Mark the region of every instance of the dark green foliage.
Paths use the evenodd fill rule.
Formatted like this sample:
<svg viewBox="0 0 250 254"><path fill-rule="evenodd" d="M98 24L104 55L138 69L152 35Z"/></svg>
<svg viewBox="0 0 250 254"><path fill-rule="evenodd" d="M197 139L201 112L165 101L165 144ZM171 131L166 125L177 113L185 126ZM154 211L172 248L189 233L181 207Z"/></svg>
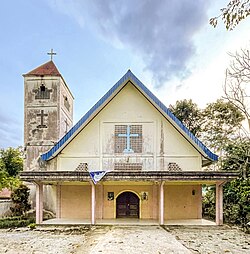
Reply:
<svg viewBox="0 0 250 254"><path fill-rule="evenodd" d="M202 129L201 139L208 147L213 149L216 152L224 150L224 146L228 144L232 139L238 138L240 127L241 129L241 124L244 119L244 117L240 110L238 110L236 106L229 102L220 99L215 102L208 104L206 108L203 110L202 115L203 120Z"/></svg>
<svg viewBox="0 0 250 254"><path fill-rule="evenodd" d="M202 211L202 216L206 218L214 220L215 218L215 213L216 215L215 208L215 187L206 187L205 190L205 195L203 196Z"/></svg>
<svg viewBox="0 0 250 254"><path fill-rule="evenodd" d="M250 222L250 179L248 178L246 179L240 178L226 184L224 188L224 214L225 222L238 225L245 227L246 227L247 223Z"/></svg>
<svg viewBox="0 0 250 254"><path fill-rule="evenodd" d="M240 171L240 177L233 181L226 183L223 188L224 221L228 223L241 226L245 228L250 220L250 141L247 139L239 139L226 145L225 148L225 155L222 160L220 170L235 171ZM203 202L203 215L212 218L216 217L215 216L215 199L214 190L210 189L212 190L207 191L204 197Z"/></svg>
<svg viewBox="0 0 250 254"><path fill-rule="evenodd" d="M225 149L226 155L223 160L222 166L222 170L231 170L240 171L240 177L237 179L228 183L224 187L224 213L225 221L234 224L240 225L245 227L248 222L250 222L250 139L240 139L233 143L228 144Z"/></svg>
<svg viewBox="0 0 250 254"><path fill-rule="evenodd" d="M176 104L173 107L172 104L169 108L172 113L191 131L194 135L196 135L200 132L201 128L200 121L201 123L201 112L198 108L197 104L193 103L193 102L190 98L189 100L183 99L185 100L177 101L176 100Z"/></svg>
<svg viewBox="0 0 250 254"><path fill-rule="evenodd" d="M250 177L250 140L246 138L244 139L237 139L236 141L228 143L225 147L225 155L222 161L221 169L223 170L232 171L240 171L241 176L245 179Z"/></svg>
<svg viewBox="0 0 250 254"><path fill-rule="evenodd" d="M4 218L0 219L0 228L9 228L20 227L24 227L29 225L35 222L35 218L26 218L22 216L20 217L12 217Z"/></svg>
<svg viewBox="0 0 250 254"><path fill-rule="evenodd" d="M29 188L25 185L22 184L12 192L11 197L13 203L13 207L11 207L11 210L14 215L19 216L23 215L23 214L29 210L30 210L31 206L29 203Z"/></svg>

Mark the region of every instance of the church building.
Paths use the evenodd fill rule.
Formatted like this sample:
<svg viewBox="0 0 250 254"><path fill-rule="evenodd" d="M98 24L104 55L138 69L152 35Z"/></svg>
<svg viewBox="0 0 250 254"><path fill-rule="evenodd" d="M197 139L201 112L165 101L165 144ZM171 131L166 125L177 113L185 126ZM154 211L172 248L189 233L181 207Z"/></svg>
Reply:
<svg viewBox="0 0 250 254"><path fill-rule="evenodd" d="M24 128L25 166L21 176L22 180L32 183L36 186L35 198L36 216L36 223L43 223L43 207L49 208L55 213L57 221L61 219L85 221L94 225L101 220L118 220L122 217L129 221L133 218L140 220L153 220L162 225L169 221L182 220L202 219L202 185L216 185L216 221L217 225L223 224L223 183L237 177L236 173L213 171L207 171L203 168L217 161L218 157L214 154L183 125L170 111L129 69L111 89L73 126L73 96L69 88L52 60L24 75L24 102L25 124Z"/></svg>

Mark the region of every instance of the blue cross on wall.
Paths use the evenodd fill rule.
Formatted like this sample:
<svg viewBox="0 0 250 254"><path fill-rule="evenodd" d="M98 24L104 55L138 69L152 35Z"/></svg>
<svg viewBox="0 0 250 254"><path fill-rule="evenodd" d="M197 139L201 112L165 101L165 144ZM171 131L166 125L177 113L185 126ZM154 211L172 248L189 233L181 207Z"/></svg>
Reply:
<svg viewBox="0 0 250 254"><path fill-rule="evenodd" d="M130 138L133 137L139 137L139 134L132 134L130 130L130 125L127 125L127 129L126 134L118 134L118 137L126 137L126 147L123 152L126 153L132 153L134 152L132 148L130 146Z"/></svg>

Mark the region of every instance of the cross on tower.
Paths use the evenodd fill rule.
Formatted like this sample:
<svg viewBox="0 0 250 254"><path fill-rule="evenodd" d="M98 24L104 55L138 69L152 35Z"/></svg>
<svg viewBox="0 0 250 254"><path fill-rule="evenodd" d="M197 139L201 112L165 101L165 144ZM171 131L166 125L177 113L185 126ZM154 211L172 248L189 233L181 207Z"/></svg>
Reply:
<svg viewBox="0 0 250 254"><path fill-rule="evenodd" d="M126 137L126 147L123 152L126 153L132 153L134 152L132 148L130 146L130 138L133 137L139 137L139 134L132 134L130 129L130 125L127 125L127 127L126 134L118 134L118 137Z"/></svg>
<svg viewBox="0 0 250 254"><path fill-rule="evenodd" d="M39 128L47 128L47 127L44 123L44 117L47 116L48 116L48 114L44 114L44 110L41 110L41 113L40 113L36 115L41 117L41 120L40 125L36 126Z"/></svg>
<svg viewBox="0 0 250 254"><path fill-rule="evenodd" d="M53 59L53 55L54 55L58 54L54 52L52 48L51 51L46 54L50 55L51 59L52 62Z"/></svg>

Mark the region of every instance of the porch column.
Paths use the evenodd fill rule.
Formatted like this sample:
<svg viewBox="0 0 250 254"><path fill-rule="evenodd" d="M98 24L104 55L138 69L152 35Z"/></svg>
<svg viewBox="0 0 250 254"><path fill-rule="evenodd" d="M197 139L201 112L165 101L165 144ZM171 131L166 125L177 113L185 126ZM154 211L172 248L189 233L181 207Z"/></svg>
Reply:
<svg viewBox="0 0 250 254"><path fill-rule="evenodd" d="M96 215L95 217L96 212L95 209L96 211L96 206L95 191L95 185L91 180L91 223L93 226L96 222Z"/></svg>
<svg viewBox="0 0 250 254"><path fill-rule="evenodd" d="M56 198L56 217L57 219L61 218L61 186L58 182L56 188L57 193Z"/></svg>
<svg viewBox="0 0 250 254"><path fill-rule="evenodd" d="M103 214L104 200L104 187L102 183L100 183L100 193L99 191L100 195L100 200L99 198L100 202L99 210L100 212L100 217L99 215L100 219L103 219Z"/></svg>
<svg viewBox="0 0 250 254"><path fill-rule="evenodd" d="M159 207L158 209L159 205L158 201L159 193L158 195L159 191L158 185L157 183L153 183L152 189L152 193L153 205L152 207L153 219L158 219L159 217Z"/></svg>
<svg viewBox="0 0 250 254"><path fill-rule="evenodd" d="M160 184L160 191L159 200L160 198L159 202L160 200L159 205L159 223L160 225L164 225L164 182L163 180Z"/></svg>
<svg viewBox="0 0 250 254"><path fill-rule="evenodd" d="M216 225L222 225L223 223L223 186L224 182L217 182L216 185Z"/></svg>
<svg viewBox="0 0 250 254"><path fill-rule="evenodd" d="M36 185L36 224L41 224L43 220L43 184L41 182L37 182L35 183Z"/></svg>

